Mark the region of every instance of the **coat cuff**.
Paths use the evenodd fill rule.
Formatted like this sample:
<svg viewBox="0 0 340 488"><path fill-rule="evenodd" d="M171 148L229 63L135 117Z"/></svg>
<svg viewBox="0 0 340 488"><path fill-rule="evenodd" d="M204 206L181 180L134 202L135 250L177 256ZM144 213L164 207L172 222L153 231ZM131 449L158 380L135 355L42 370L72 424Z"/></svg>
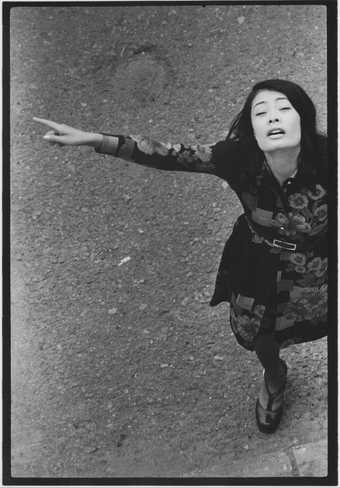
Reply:
<svg viewBox="0 0 340 488"><path fill-rule="evenodd" d="M95 152L102 154L108 154L116 156L119 145L119 138L116 136L109 135L105 134L102 133L103 138L99 146L95 148Z"/></svg>

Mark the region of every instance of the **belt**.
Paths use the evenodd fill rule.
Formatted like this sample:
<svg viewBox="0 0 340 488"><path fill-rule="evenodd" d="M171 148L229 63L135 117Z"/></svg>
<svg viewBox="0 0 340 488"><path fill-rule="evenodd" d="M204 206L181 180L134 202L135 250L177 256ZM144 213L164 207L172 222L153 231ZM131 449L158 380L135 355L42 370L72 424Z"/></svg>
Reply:
<svg viewBox="0 0 340 488"><path fill-rule="evenodd" d="M264 242L271 247L273 247L291 251L296 251L297 247L297 244L277 239L273 239L270 241L266 239L264 239Z"/></svg>
<svg viewBox="0 0 340 488"><path fill-rule="evenodd" d="M298 251L307 251L307 250L315 247L324 237L324 235L319 236L309 243L305 242L303 244L290 242L274 238L270 239L267 239L263 236L256 232L256 231L251 224L248 218L245 215L245 219L248 225L249 230L254 234L263 239L266 244L273 248L279 248L283 250L295 252L294 251L300 252Z"/></svg>
<svg viewBox="0 0 340 488"><path fill-rule="evenodd" d="M245 219L251 232L259 237L264 239L264 242L271 247L276 248L278 248L289 251L296 251L297 247L297 244L295 243L290 242L281 240L275 238L271 239L267 239L262 236L256 232L246 215Z"/></svg>

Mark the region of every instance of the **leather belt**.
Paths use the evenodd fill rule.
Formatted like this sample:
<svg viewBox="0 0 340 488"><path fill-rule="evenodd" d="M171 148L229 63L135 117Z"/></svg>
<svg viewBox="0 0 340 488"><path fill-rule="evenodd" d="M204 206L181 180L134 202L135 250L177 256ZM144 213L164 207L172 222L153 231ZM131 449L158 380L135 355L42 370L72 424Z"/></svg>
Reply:
<svg viewBox="0 0 340 488"><path fill-rule="evenodd" d="M248 219L245 215L248 227L251 232L261 238L265 243L271 247L293 252L299 252L299 251L303 252L315 247L324 237L324 234L321 235L315 238L312 242L308 243L306 242L302 244L290 242L278 239L277 238L267 239L259 234L253 227Z"/></svg>
<svg viewBox="0 0 340 488"><path fill-rule="evenodd" d="M281 240L274 238L270 240L265 238L264 239L265 243L271 247L278 248L288 251L292 251L292 252L296 251L297 247L297 244L295 243L290 242ZM260 236L252 226L248 218L246 216L246 221L251 232L261 238L264 238L261 236Z"/></svg>
<svg viewBox="0 0 340 488"><path fill-rule="evenodd" d="M266 239L263 241L271 247L274 247L279 248L285 250L292 251L296 251L297 247L297 244L277 239L273 239L270 241Z"/></svg>

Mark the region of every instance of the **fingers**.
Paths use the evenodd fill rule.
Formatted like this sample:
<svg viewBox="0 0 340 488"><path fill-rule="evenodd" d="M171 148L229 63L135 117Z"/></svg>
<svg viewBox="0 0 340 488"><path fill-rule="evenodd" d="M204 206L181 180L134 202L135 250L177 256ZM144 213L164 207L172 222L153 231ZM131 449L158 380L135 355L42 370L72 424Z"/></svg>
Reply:
<svg viewBox="0 0 340 488"><path fill-rule="evenodd" d="M56 139L56 136L57 138L59 134L55 131L51 131L53 130L49 131L43 136L43 138L48 140L52 140Z"/></svg>
<svg viewBox="0 0 340 488"><path fill-rule="evenodd" d="M60 136L58 133L57 135L55 131L49 131L43 136L43 140L44 139L51 143L58 144L62 144L61 139L60 141Z"/></svg>
<svg viewBox="0 0 340 488"><path fill-rule="evenodd" d="M56 131L60 131L63 125L46 119L35 117L33 117L33 120L41 123L50 127Z"/></svg>

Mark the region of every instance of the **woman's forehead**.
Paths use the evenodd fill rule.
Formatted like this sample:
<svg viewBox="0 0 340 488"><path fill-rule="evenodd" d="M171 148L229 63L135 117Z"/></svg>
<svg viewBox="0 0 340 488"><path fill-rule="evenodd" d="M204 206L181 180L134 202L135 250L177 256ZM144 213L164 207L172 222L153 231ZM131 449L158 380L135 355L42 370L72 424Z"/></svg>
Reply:
<svg viewBox="0 0 340 488"><path fill-rule="evenodd" d="M278 101L283 100L287 100L287 96L283 93L278 91L263 89L265 90L260 90L255 96L252 102L252 107L255 107L255 105L265 102Z"/></svg>

